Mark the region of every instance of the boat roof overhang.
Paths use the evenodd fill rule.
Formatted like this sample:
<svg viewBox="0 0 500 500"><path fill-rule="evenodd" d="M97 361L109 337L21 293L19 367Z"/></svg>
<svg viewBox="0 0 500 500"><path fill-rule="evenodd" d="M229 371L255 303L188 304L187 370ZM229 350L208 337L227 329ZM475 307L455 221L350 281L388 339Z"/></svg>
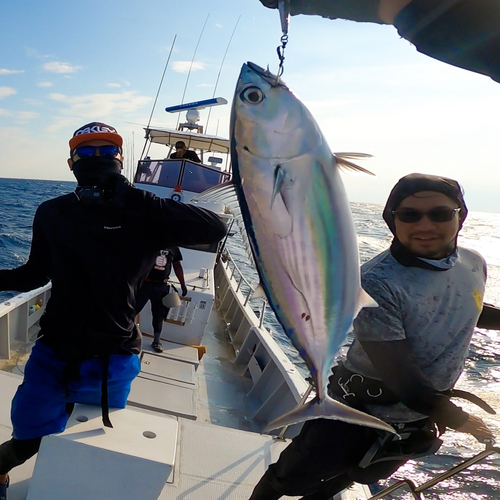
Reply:
<svg viewBox="0 0 500 500"><path fill-rule="evenodd" d="M151 128L146 128L146 139L151 141L152 143L161 144L168 146L174 146L177 141L184 141L188 149L198 149L225 154L229 154L230 150L230 142L228 139L197 133L167 129Z"/></svg>

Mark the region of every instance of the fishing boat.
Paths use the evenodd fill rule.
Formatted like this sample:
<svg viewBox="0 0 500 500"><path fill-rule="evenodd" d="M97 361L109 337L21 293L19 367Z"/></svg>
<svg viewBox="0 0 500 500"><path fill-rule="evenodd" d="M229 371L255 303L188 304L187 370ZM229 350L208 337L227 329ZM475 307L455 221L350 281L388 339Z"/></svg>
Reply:
<svg viewBox="0 0 500 500"><path fill-rule="evenodd" d="M265 299L253 299L254 288L224 241L220 245L182 249L184 275L189 294L180 298L180 305L170 308L162 332L163 354L151 350L151 314L148 304L137 318L144 337L141 359L142 371L133 383L126 408L109 412L114 428L103 427L100 407L76 405L64 432L43 438L39 454L10 473L9 500L122 499L247 499L267 468L300 430L300 424L263 434L266 424L312 397L310 385L275 340L264 322ZM204 134L194 112L209 104L204 101L182 106L188 111L187 120L176 129L146 128L146 146L134 177L135 186L160 196L188 203L201 192L231 178L229 140ZM10 402L22 379L24 367L39 331L39 321L50 298L49 285L14 297L0 305L0 443L11 436ZM383 498L385 491L373 496L367 486L356 484L336 496L334 500L361 500ZM170 158L171 150L179 139L199 155L202 162ZM223 205L212 203L203 205L225 217L231 226L231 216ZM409 488L415 498L421 498L421 488L408 481L394 486ZM498 450L490 447L476 461ZM153 147L162 152L151 157Z"/></svg>

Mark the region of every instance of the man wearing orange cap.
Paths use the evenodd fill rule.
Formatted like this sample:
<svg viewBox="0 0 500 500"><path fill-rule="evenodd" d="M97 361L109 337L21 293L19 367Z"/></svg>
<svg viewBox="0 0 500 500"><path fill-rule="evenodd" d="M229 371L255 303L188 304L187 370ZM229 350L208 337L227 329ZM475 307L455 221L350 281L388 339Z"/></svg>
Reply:
<svg viewBox="0 0 500 500"><path fill-rule="evenodd" d="M23 384L19 387L12 404L13 439L0 446L0 500L7 500L8 471L36 454L43 436L64 431L73 403L99 404L103 407L103 424L110 426L108 407L121 408L125 406L132 381L140 370L141 335L135 323L136 294L161 249L179 246L216 243L226 234L226 224L213 212L167 199L160 199L150 193L134 188L122 175L122 138L112 126L94 121L78 129L69 142L70 156L68 163L78 182L75 192L42 203L35 214L31 249L28 261L17 269L0 270L0 290L28 291L52 281L51 295L40 323L40 333L26 366Z"/></svg>

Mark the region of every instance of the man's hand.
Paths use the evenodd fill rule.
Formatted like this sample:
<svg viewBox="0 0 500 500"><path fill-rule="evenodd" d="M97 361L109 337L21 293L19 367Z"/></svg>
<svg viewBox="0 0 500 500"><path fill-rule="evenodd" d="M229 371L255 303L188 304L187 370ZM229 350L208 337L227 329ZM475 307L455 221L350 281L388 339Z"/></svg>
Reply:
<svg viewBox="0 0 500 500"><path fill-rule="evenodd" d="M188 291L188 290L185 284L182 284L181 287L182 295L183 297L187 295Z"/></svg>
<svg viewBox="0 0 500 500"><path fill-rule="evenodd" d="M471 415L469 415L468 419L461 427L456 429L456 431L466 433L472 434L479 442L483 442L486 440L495 440L495 437L487 426L481 418Z"/></svg>

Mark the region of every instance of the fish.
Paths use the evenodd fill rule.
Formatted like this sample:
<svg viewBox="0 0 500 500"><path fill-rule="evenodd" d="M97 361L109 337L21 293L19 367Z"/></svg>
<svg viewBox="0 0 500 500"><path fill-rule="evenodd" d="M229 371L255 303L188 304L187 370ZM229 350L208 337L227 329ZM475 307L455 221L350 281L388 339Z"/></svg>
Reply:
<svg viewBox="0 0 500 500"><path fill-rule="evenodd" d="M332 153L312 114L279 78L249 61L243 65L238 79L231 109L230 135L233 176L231 183L235 191L249 246L261 282L258 288L263 290L279 322L309 369L316 392L315 398L269 423L263 432L317 418L330 418L395 433L390 425L372 416L340 403L327 394L328 377L336 355L344 343L359 310L366 306L376 307L376 303L361 287L357 239L349 203L339 172L340 168L358 172L370 173L350 160L371 155L356 153Z"/></svg>

